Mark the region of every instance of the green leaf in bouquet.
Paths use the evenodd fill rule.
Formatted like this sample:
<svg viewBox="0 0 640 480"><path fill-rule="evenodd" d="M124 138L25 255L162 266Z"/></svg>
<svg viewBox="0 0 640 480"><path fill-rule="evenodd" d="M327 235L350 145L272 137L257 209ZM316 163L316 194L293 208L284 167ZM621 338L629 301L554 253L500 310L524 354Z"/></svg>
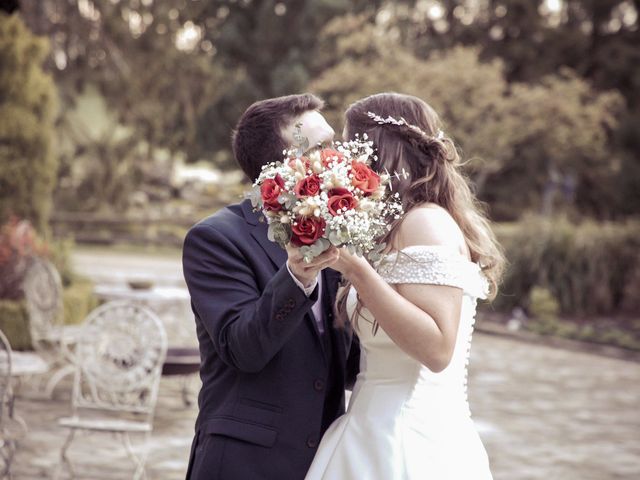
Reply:
<svg viewBox="0 0 640 480"><path fill-rule="evenodd" d="M252 189L247 192L245 196L247 198L251 201L252 207L255 209L260 207L261 205L261 198L260 186L258 185L254 185Z"/></svg>
<svg viewBox="0 0 640 480"><path fill-rule="evenodd" d="M291 232L290 227L277 221L272 221L269 225L267 235L269 240L273 242L277 243L283 248L288 244L291 238Z"/></svg>
<svg viewBox="0 0 640 480"><path fill-rule="evenodd" d="M348 230L345 228L341 228L336 230L330 230L328 233L328 239L330 243L337 247L339 247L345 244L350 240L350 236Z"/></svg>
<svg viewBox="0 0 640 480"><path fill-rule="evenodd" d="M302 135L301 131L302 123L297 123L294 130L293 137L295 142L296 152L297 156L300 157L308 150L309 146L309 142L308 138Z"/></svg>
<svg viewBox="0 0 640 480"><path fill-rule="evenodd" d="M307 246L300 247L300 252L303 257L304 261L308 263L315 258L320 255L329 248L330 248L331 244L326 238L319 238L314 244Z"/></svg>
<svg viewBox="0 0 640 480"><path fill-rule="evenodd" d="M286 192L286 193L281 194L278 198L279 203L283 204L285 209L287 210L291 210L295 204L297 200L295 193L290 192Z"/></svg>
<svg viewBox="0 0 640 480"><path fill-rule="evenodd" d="M366 256L370 261L375 263L376 262L380 261L382 258L382 253L383 251L386 247L386 243L382 243L375 245L366 255Z"/></svg>

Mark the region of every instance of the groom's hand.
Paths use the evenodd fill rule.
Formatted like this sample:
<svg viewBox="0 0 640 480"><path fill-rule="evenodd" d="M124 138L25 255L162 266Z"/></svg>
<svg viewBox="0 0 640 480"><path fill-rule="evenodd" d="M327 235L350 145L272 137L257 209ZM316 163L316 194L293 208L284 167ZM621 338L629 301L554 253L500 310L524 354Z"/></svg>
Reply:
<svg viewBox="0 0 640 480"><path fill-rule="evenodd" d="M306 288L312 285L317 278L319 272L325 268L329 267L337 261L339 257L338 249L333 246L314 259L310 262L305 262L302 255L300 253L299 249L289 244L286 248L288 256L288 267L291 272Z"/></svg>

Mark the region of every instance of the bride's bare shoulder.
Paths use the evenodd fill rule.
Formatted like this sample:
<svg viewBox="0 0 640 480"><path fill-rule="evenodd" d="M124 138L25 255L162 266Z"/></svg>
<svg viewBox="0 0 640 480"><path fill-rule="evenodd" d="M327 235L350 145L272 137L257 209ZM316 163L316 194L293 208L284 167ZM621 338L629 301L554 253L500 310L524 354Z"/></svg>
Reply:
<svg viewBox="0 0 640 480"><path fill-rule="evenodd" d="M462 254L467 255L467 248L463 233L456 222L447 210L435 204L428 203L413 208L406 214L404 219L399 228L395 243L397 248L400 249L413 245L439 245L448 246L459 249Z"/></svg>

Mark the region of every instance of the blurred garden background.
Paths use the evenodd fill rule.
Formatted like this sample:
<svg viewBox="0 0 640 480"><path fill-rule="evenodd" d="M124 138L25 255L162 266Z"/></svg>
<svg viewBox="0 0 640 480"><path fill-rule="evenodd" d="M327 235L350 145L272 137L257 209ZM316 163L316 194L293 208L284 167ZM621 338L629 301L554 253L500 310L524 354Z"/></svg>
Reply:
<svg viewBox="0 0 640 480"><path fill-rule="evenodd" d="M433 104L460 147L480 198L486 202L510 261L505 287L490 311L511 317L514 307L532 330L640 349L640 58L637 1L502 0L398 1L319 0L314 2L167 0L24 0L4 2L13 13L0 16L0 138L0 213L7 239L20 219L29 220L57 260L69 285L73 276L65 264L73 239L77 244L108 245L119 244L179 248L186 228L222 205L239 200L246 187L230 153L230 134L241 112L256 99L310 90L327 100L326 114L337 133L342 130L342 113L351 101L375 92L393 90L414 94ZM18 295L2 292L3 299Z"/></svg>
<svg viewBox="0 0 640 480"><path fill-rule="evenodd" d="M42 255L52 260L63 277L65 323L79 323L98 302L96 284L141 278L161 284L172 266L171 284L182 285L179 262L181 242L189 226L224 205L241 200L248 185L234 163L230 149L230 134L241 113L257 99L308 91L326 100L325 114L337 133L342 131L342 113L351 102L372 93L391 90L417 95L439 111L448 133L457 141L480 199L485 202L510 263L502 290L493 305L483 305L478 328L534 338L563 338L582 343L582 350L616 347L616 356L635 358L640 350L640 45L639 0L313 0L1 0L0 25L0 326L16 350L30 349L28 314L20 287L27 259Z"/></svg>

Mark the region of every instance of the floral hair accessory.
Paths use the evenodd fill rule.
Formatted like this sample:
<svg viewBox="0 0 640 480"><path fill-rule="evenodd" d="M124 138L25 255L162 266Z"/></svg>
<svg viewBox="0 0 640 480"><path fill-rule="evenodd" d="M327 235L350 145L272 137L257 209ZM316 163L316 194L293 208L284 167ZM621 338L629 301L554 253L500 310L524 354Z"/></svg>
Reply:
<svg viewBox="0 0 640 480"><path fill-rule="evenodd" d="M420 134L425 137L430 138L434 138L441 141L444 137L444 132L439 128L435 136L429 135L423 130L417 126L409 123L402 117L398 119L391 116L388 116L385 118L370 111L367 112L367 116L380 125L387 124L399 126L405 126L410 129Z"/></svg>

